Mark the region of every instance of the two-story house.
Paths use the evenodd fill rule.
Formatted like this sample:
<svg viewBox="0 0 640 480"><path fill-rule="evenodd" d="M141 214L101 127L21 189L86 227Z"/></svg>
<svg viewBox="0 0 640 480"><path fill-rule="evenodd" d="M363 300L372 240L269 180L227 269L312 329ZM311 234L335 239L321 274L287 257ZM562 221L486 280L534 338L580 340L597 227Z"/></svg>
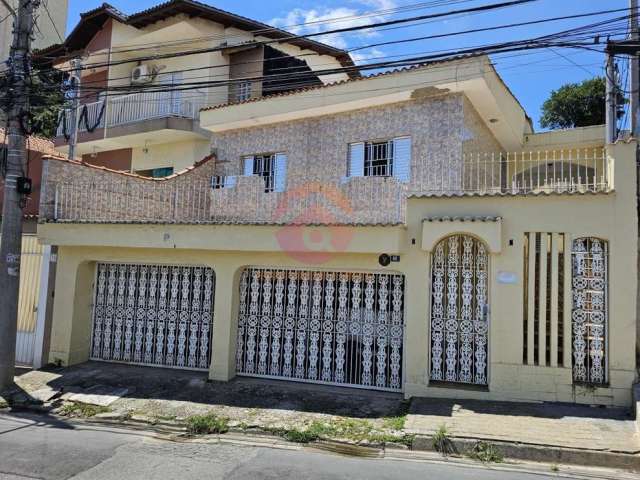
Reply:
<svg viewBox="0 0 640 480"><path fill-rule="evenodd" d="M72 61L80 60L82 65L78 70L80 106L77 116L79 131L76 155L89 163L160 178L191 165L212 153L211 132L199 127L200 107L274 94L297 88L300 84L317 85L344 80L357 75L357 70L321 75L313 72L354 66L348 54L343 51L195 1L171 1L132 15L126 15L107 4L81 15L81 20L62 45L57 45L39 53L41 58L52 58L54 65L73 74ZM65 152L76 120L72 110L67 110L60 122L56 146ZM264 79L229 84L229 80L259 77ZM187 55L182 52L199 52ZM160 164L158 158L166 159Z"/></svg>
<svg viewBox="0 0 640 480"><path fill-rule="evenodd" d="M526 113L485 56L473 56L376 74L331 79L273 94L252 86L250 98L225 89L222 100L204 99L193 125L178 135L164 122L162 149L149 141L144 118L124 128L106 126L97 140L83 139L78 147L88 156L93 146L128 149L129 172L51 157L44 166L39 232L42 243L59 246L50 360L68 365L91 360L201 370L217 381L252 376L401 392L406 396L437 396L508 400L557 401L628 406L635 374L637 216L635 206L635 141L606 145L602 126L535 134ZM173 2L132 17L110 18L114 28L150 28L146 42L158 42L152 31L178 23L202 25L203 15L168 14L172 6L195 2ZM203 149L188 158L180 144L197 141L182 135L202 136ZM149 169L187 167L164 178L150 178ZM319 53L349 66L349 60L315 45L302 45Z"/></svg>

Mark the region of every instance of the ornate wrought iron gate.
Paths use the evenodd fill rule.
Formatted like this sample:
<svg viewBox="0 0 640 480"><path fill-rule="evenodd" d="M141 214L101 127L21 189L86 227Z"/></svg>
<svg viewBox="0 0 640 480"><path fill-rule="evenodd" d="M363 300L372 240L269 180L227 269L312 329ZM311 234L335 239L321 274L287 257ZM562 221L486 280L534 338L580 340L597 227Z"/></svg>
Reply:
<svg viewBox="0 0 640 480"><path fill-rule="evenodd" d="M441 241L436 247L433 254L432 275L431 330L431 380L483 385L487 385L488 369L487 363L488 341L488 253L483 243L470 236L462 235L453 235Z"/></svg>
<svg viewBox="0 0 640 480"><path fill-rule="evenodd" d="M95 360L115 361L136 364L202 370L208 370L211 356L211 340L213 301L215 274L211 268L170 265L143 265L98 263L97 268L91 358Z"/></svg>
<svg viewBox="0 0 640 480"><path fill-rule="evenodd" d="M399 274L287 270L250 267L242 273L240 285L240 307L238 328L236 365L238 374L387 390L402 390L402 378L404 276Z"/></svg>
<svg viewBox="0 0 640 480"><path fill-rule="evenodd" d="M573 377L575 382L594 384L604 384L607 380L606 359L607 346L608 268L608 242L595 238L581 238L573 240L572 259L572 276L573 298L572 320L573 340Z"/></svg>

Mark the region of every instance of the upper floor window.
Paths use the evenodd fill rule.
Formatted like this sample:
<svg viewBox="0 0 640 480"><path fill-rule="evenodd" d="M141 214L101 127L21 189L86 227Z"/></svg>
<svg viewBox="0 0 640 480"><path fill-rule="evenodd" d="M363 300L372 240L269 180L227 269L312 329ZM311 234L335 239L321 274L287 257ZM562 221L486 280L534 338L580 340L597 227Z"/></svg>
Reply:
<svg viewBox="0 0 640 480"><path fill-rule="evenodd" d="M174 167L162 167L160 168L151 169L145 170L139 170L134 173L138 174L138 175L147 177L152 178L163 178L174 174Z"/></svg>
<svg viewBox="0 0 640 480"><path fill-rule="evenodd" d="M410 181L411 161L411 137L398 137L388 140L370 141L353 143L349 145L348 171L348 177L371 176L393 176L404 183Z"/></svg>
<svg viewBox="0 0 640 480"><path fill-rule="evenodd" d="M240 102L245 101L250 99L252 95L252 82L246 81L248 82L242 82L237 85L237 91L236 100Z"/></svg>
<svg viewBox="0 0 640 480"><path fill-rule="evenodd" d="M244 157L244 165L243 167L244 175L253 175L262 177L264 180L266 193L273 192L281 192L285 190L287 167L287 156L283 153L264 153L256 155Z"/></svg>
<svg viewBox="0 0 640 480"><path fill-rule="evenodd" d="M381 142L365 142L364 147L364 176L393 176L393 141L383 141Z"/></svg>

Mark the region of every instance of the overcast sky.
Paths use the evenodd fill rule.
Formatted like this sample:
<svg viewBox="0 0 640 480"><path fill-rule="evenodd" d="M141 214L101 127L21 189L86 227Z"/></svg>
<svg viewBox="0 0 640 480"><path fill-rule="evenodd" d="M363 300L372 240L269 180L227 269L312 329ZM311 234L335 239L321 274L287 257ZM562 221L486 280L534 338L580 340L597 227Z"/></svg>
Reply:
<svg viewBox="0 0 640 480"><path fill-rule="evenodd" d="M452 5L436 8L409 9L399 13L344 19L365 13L434 2L419 2L415 0L265 0L205 0L209 5L299 33L318 31L318 25L300 27L295 25L327 19L343 17L342 21L321 25L322 29L334 29L356 24L365 24L389 19L413 16L497 2L497 0L454 0ZM541 105L551 91L568 82L574 82L602 74L604 58L599 54L567 49L544 50L533 53L514 53L493 57L497 69L532 118L537 130ZM530 4L479 14L472 14L377 32L359 32L348 35L333 35L320 39L341 48L355 48L391 40L445 33L604 10L628 7L628 0L539 0ZM524 39L594 22L608 17L604 16L552 22L537 25L387 46L368 48L353 52L354 58L361 63L375 59L397 58L402 55L415 55L436 50L451 50L517 39ZM67 33L78 23L80 13L100 6L104 0L70 0L70 12ZM163 0L111 0L113 6L129 14L157 5Z"/></svg>

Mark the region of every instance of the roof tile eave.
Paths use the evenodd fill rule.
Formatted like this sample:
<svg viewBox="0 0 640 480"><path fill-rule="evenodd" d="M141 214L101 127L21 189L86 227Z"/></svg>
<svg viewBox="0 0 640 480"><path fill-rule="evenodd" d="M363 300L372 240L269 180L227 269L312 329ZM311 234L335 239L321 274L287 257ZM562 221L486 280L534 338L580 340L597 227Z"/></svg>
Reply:
<svg viewBox="0 0 640 480"><path fill-rule="evenodd" d="M477 57L477 55L460 55L449 59L441 60L437 60L399 68L366 76L359 76L355 78L351 78L320 85L305 87L293 90L249 99L241 101L212 105L201 108L200 111L209 111L234 106L270 100L271 99L296 95L302 93L324 89L355 82L369 80L392 75L404 73L410 71L416 70L438 64L457 61Z"/></svg>

